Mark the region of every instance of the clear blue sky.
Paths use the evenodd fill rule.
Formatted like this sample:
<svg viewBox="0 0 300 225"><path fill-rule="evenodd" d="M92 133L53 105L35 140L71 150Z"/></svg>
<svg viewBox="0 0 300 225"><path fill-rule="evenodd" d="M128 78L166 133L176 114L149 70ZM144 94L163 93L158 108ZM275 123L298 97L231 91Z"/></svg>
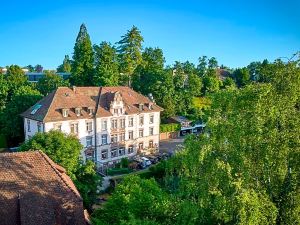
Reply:
<svg viewBox="0 0 300 225"><path fill-rule="evenodd" d="M247 65L251 61L262 60L266 58L270 60L284 56L290 56L300 49L300 0L268 1L259 0L237 1L190 1L162 0L116 1L102 0L70 1L61 0L43 1L18 1L10 0L1 2L0 25L0 66L15 64L23 66L30 64L41 64L47 69L53 69L62 63L65 54L71 55L77 34L81 23L85 22L93 44L98 44L102 41L117 42L120 38L132 25L136 25L141 31L145 41L143 46L159 47L163 49L167 64L173 64L175 60L182 61L188 60L195 63L200 55L215 56L220 63L232 67L239 67Z"/></svg>

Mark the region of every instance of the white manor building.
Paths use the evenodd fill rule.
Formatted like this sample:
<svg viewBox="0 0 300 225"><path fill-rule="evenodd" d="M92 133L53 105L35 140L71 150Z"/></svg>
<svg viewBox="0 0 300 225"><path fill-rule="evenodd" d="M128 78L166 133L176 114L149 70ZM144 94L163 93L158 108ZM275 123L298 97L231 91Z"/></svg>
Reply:
<svg viewBox="0 0 300 225"><path fill-rule="evenodd" d="M142 95L134 91L128 87L60 87L42 99L22 114L24 121L25 140L29 139L38 132L47 132L53 129L67 133L76 135L84 147L82 151L82 159L93 159L100 169L104 169L119 161L124 157L131 157L135 155L139 152L149 152L158 148L159 140L160 113L163 109L156 105L153 100Z"/></svg>

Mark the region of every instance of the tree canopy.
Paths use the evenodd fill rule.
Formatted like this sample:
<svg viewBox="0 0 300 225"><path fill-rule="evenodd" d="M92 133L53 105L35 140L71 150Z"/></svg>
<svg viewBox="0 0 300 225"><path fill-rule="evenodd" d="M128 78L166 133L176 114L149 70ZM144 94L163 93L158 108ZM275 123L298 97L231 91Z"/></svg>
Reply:
<svg viewBox="0 0 300 225"><path fill-rule="evenodd" d="M45 96L51 92L59 87L65 86L69 86L69 82L63 79L62 77L55 73L50 71L45 71L45 75L37 82L37 89Z"/></svg>
<svg viewBox="0 0 300 225"><path fill-rule="evenodd" d="M120 71L123 75L121 79L123 80L124 84L131 86L131 77L134 71L138 65L142 64L142 44L144 40L139 29L135 26L134 26L129 30L128 30L126 34L121 37L122 39L118 42L118 46L117 50L119 55Z"/></svg>
<svg viewBox="0 0 300 225"><path fill-rule="evenodd" d="M71 75L70 80L71 84L79 86L90 86L93 79L93 67L94 59L93 50L90 38L86 28L85 24L82 24L79 31L74 48L73 58L71 66Z"/></svg>
<svg viewBox="0 0 300 225"><path fill-rule="evenodd" d="M95 71L93 79L93 85L98 86L117 86L119 83L119 77L120 79L119 70L118 57L116 53L116 49L109 43L105 42L103 42L99 44L101 45L94 45L95 59Z"/></svg>
<svg viewBox="0 0 300 225"><path fill-rule="evenodd" d="M260 73L264 78L264 83L252 83L240 88L226 88L209 95L212 102L207 122L206 133L199 136L192 135L187 137L184 144L184 149L167 161L162 182L158 183L153 180L144 180L140 178L132 177L124 180L117 188L108 202L103 209L97 211L93 214L96 224L119 224L123 223L168 224L300 224L300 188L300 112L299 108L300 96L300 74L299 61L284 63L280 60L268 64L266 69L261 68ZM119 212L113 217L108 215L110 211Z"/></svg>

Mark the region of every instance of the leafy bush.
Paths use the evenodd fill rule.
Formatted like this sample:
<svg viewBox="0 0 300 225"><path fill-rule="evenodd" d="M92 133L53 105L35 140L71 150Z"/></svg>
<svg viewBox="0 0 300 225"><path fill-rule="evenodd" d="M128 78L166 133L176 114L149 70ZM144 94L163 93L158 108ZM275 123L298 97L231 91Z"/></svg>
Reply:
<svg viewBox="0 0 300 225"><path fill-rule="evenodd" d="M128 168L129 162L128 158L122 158L120 163L120 167L123 168Z"/></svg>
<svg viewBox="0 0 300 225"><path fill-rule="evenodd" d="M160 127L160 132L171 132L180 131L181 127L180 124L174 123L170 123L168 124L161 124Z"/></svg>

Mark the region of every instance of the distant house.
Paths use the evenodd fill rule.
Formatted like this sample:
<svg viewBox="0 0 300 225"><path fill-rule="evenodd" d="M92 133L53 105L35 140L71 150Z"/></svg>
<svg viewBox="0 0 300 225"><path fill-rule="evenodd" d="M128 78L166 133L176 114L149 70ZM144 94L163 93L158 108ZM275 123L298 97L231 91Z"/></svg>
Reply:
<svg viewBox="0 0 300 225"><path fill-rule="evenodd" d="M24 74L28 77L28 81L30 82L34 82L33 83L37 82L46 75L45 74L44 72L37 73L39 72L27 72ZM57 72L59 73L54 73L58 76L62 77L64 79L68 79L70 77L71 73L63 73Z"/></svg>
<svg viewBox="0 0 300 225"><path fill-rule="evenodd" d="M171 123L176 123L180 124L181 128L180 131L180 135L183 136L187 134L188 133L197 133L202 132L205 127L205 124L200 122L193 123L192 121L183 116L174 116L167 120Z"/></svg>
<svg viewBox="0 0 300 225"><path fill-rule="evenodd" d="M142 95L127 87L117 86L119 87L60 87L35 104L22 114L24 118L24 124L25 140L29 139L38 132L47 132L51 130L59 130L65 133L75 135L84 147L82 150L81 155L84 160L89 159L94 161L100 170L104 170L109 167L117 163L123 158L132 157L138 153L147 153L157 149L159 145L159 137L160 113L163 109L157 105L152 99Z"/></svg>
<svg viewBox="0 0 300 225"><path fill-rule="evenodd" d="M27 69L22 68L22 70L25 74L27 77L29 82L35 83L39 81L39 79L43 78L44 77L46 73L44 72L29 72L29 70ZM62 77L64 79L68 79L70 77L71 73L65 72L56 72L55 74L58 76ZM7 73L7 68L1 68L0 66L0 73L5 74Z"/></svg>
<svg viewBox="0 0 300 225"><path fill-rule="evenodd" d="M87 224L83 207L82 198L71 180L66 174L64 169L53 162L50 158L40 151L33 151L29 152L7 153L0 154L0 224L3 225L54 225L78 225Z"/></svg>

